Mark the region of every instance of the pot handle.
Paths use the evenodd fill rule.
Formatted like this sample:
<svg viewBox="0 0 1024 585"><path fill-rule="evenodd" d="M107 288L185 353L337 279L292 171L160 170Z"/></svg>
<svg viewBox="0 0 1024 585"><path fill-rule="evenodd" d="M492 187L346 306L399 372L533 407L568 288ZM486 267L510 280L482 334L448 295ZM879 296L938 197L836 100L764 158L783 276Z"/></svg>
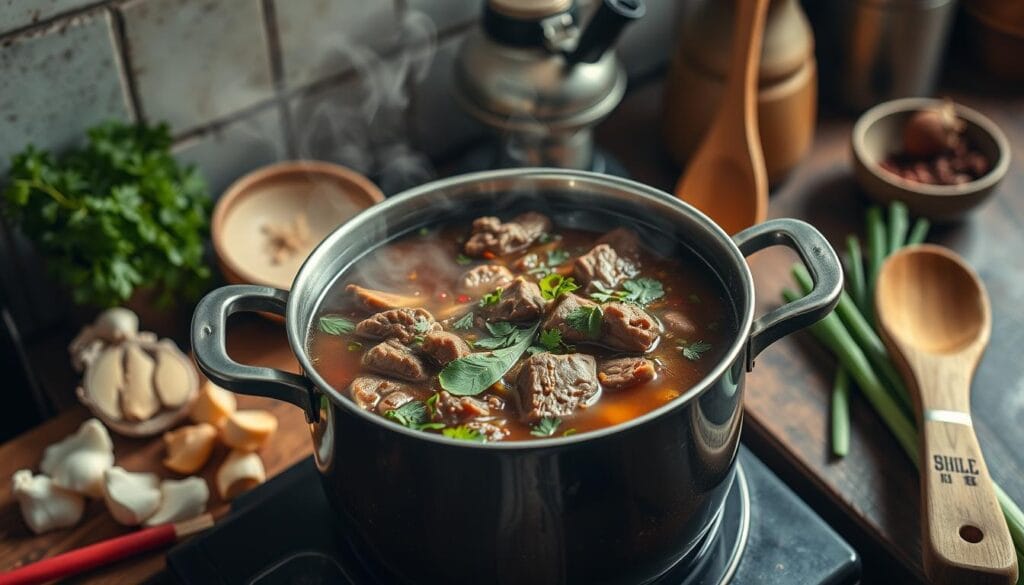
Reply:
<svg viewBox="0 0 1024 585"><path fill-rule="evenodd" d="M229 357L226 348L226 328L228 317L238 312L267 312L283 316L289 292L270 287L250 285L231 285L216 289L201 299L195 310L191 328L191 341L196 362L203 373L215 383L238 393L272 398L296 405L306 413L307 422L316 422L319 415L314 386L305 376L270 368L240 364Z"/></svg>
<svg viewBox="0 0 1024 585"><path fill-rule="evenodd" d="M843 272L835 251L820 232L808 223L796 219L784 218L771 220L744 230L733 237L734 242L745 256L772 246L783 245L793 249L811 274L814 285L809 294L793 302L785 304L756 319L753 324L748 340L747 367L748 371L753 368L754 358L765 348L779 339L815 323L828 315L836 307L843 288Z"/></svg>

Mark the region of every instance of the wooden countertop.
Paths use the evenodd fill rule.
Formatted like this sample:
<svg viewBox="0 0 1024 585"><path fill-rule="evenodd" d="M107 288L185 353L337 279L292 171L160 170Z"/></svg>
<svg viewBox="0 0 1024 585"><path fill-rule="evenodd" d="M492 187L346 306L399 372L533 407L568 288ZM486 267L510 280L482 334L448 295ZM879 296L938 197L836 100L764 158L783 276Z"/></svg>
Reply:
<svg viewBox="0 0 1024 585"><path fill-rule="evenodd" d="M745 442L861 551L869 571L884 572L889 583L920 577L917 486L914 470L868 404L855 394L850 455L840 461L830 457L828 443L828 396L834 365L830 357L802 333L766 349L747 381ZM1024 361L1017 356L1024 343L1024 169L1024 100L980 95L976 86L969 92L953 91L951 96L992 117L1003 128L1016 150L1009 174L997 194L967 222L935 231L932 240L958 250L977 268L990 291L994 320L991 346L978 371L973 392L974 421L992 473L1012 497L1024 504L1024 451L1014 446L1024 442ZM774 189L770 215L804 218L821 228L832 242L841 244L847 233L862 232L864 203L853 180L847 147L853 117L823 115L820 120L812 152L785 182ZM87 414L77 407L0 447L0 571L125 532L110 519L100 502L92 502L80 526L36 537L29 534L11 497L8 478L17 468L37 468L42 448L74 430ZM651 83L634 91L598 132L598 140L627 166L638 180L669 191L679 172L667 160L660 146L660 83ZM241 361L289 369L295 368L279 325L254 318L238 320L231 333L228 349ZM282 422L275 438L262 452L269 474L277 473L310 453L311 443L301 413L293 407L263 399L241 397L240 406L269 408ZM786 250L768 250L751 258L760 311L778 304L779 291L789 284L789 267L795 257ZM164 555L154 554L89 576L89 583L139 582L159 574L164 565ZM160 441L114 440L118 464L132 470L160 470ZM212 509L222 511L226 505L214 498ZM207 478L216 468L216 460L207 467Z"/></svg>

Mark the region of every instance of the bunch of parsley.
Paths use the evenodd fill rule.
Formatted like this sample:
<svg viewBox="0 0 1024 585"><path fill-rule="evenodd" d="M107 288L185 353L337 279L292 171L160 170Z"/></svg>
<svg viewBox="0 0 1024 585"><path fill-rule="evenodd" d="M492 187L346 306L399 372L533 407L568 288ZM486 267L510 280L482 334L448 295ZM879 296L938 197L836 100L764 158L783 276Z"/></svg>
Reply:
<svg viewBox="0 0 1024 585"><path fill-rule="evenodd" d="M68 288L76 303L104 307L126 303L136 289L147 288L158 292L161 304L167 305L176 300L195 300L206 288L212 273L204 260L204 244L209 228L210 201L203 180L192 167L182 168L170 154L171 139L167 125L152 126L109 122L89 130L87 145L58 157L30 146L13 157L4 197L3 213L16 223L46 259L47 265L57 280Z"/></svg>

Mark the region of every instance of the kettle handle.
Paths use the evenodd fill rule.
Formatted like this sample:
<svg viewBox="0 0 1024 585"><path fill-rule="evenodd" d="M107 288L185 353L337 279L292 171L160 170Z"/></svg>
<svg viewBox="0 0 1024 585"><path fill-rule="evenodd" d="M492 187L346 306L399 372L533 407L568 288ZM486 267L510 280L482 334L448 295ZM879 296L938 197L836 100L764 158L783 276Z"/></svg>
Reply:
<svg viewBox="0 0 1024 585"><path fill-rule="evenodd" d="M808 223L794 219L785 218L771 220L743 230L732 238L744 256L772 246L783 245L793 249L811 274L814 286L808 295L773 310L755 320L748 339L747 364L748 371L753 368L754 358L765 348L779 339L815 323L828 315L835 308L843 289L843 272L836 252L821 233Z"/></svg>
<svg viewBox="0 0 1024 585"><path fill-rule="evenodd" d="M646 12L646 7L643 0L603 0L600 6L581 35L576 48L566 56L566 61L571 65L579 63L596 63L611 46L615 44L625 26L644 16Z"/></svg>

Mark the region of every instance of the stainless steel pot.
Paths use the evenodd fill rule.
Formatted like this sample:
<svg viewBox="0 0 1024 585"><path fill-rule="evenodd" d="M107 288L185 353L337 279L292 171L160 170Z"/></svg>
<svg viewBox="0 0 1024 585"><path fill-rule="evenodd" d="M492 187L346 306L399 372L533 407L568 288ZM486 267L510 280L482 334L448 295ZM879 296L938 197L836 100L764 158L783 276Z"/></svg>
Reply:
<svg viewBox="0 0 1024 585"><path fill-rule="evenodd" d="M292 403L305 410L315 445L315 457L342 531L367 563L392 583L646 583L694 555L699 544L708 539L732 480L741 426L744 377L755 356L770 343L825 316L837 302L843 278L836 254L822 236L808 224L792 219L771 220L731 238L703 214L668 194L629 180L576 171L521 169L465 175L424 185L376 205L329 235L307 259L289 292L258 286L229 286L213 291L200 302L191 327L197 364L214 382L241 393L272 397ZM683 245L699 255L727 290L738 335L726 354L707 377L670 404L618 426L569 437L520 442L476 444L407 429L362 410L318 374L306 350L306 337L319 303L336 278L368 251L423 226L467 220L482 214L508 215L529 208L550 214L559 225L602 229L625 224L640 230L651 247L667 250ZM284 315L288 341L302 367L303 375L235 363L224 350L227 318L240 311L266 311ZM753 279L743 256L776 244L795 249L817 283L810 295L755 319Z"/></svg>

